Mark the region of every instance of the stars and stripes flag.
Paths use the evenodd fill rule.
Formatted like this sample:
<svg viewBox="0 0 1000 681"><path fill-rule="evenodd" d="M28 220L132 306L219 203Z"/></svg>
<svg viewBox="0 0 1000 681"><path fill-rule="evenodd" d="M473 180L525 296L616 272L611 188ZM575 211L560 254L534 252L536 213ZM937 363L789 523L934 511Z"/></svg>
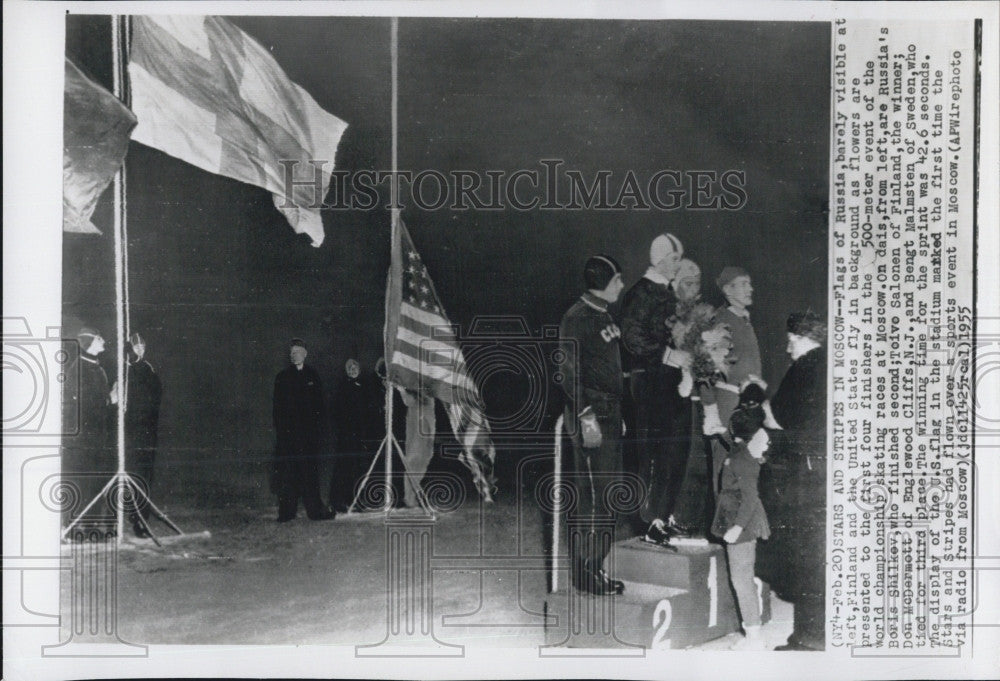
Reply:
<svg viewBox="0 0 1000 681"><path fill-rule="evenodd" d="M131 132L136 125L136 117L119 99L84 75L73 63L65 59L64 116L63 230L67 232L97 234L102 232L90 221L99 198L121 166L127 151Z"/></svg>
<svg viewBox="0 0 1000 681"><path fill-rule="evenodd" d="M454 435L462 446L461 462L471 470L477 489L484 499L492 499L495 452L479 391L471 376L456 335L456 328L449 320L436 293L426 268L401 218L393 232L392 256L387 288L385 341L389 380L397 386L431 396L444 403Z"/></svg>
<svg viewBox="0 0 1000 681"><path fill-rule="evenodd" d="M320 209L328 188L337 148L348 124L322 109L307 91L291 81L268 51L238 28L219 16L134 16L129 70L132 108L139 121L132 138L205 170L270 190L276 207L283 213L296 233L307 233L318 247L324 238ZM292 182L286 182L286 168L291 168Z"/></svg>

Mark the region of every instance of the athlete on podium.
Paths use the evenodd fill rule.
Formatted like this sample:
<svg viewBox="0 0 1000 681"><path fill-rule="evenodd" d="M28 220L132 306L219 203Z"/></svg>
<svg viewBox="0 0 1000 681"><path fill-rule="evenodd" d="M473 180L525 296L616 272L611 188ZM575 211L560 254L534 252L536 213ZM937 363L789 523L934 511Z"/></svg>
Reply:
<svg viewBox="0 0 1000 681"><path fill-rule="evenodd" d="M616 301L624 287L621 267L613 258L596 254L588 259L583 273L587 290L565 314L560 325L560 341L567 356L576 360L567 364L562 385L568 398L564 418L572 440L575 470L571 477L576 487L578 514L576 520L571 517L570 540L573 584L577 589L598 595L621 594L625 584L609 577L602 568L604 558L614 541L614 514L608 506L606 492L608 486L620 478L622 473L622 402L623 380L619 344L620 330L608 310L609 304Z"/></svg>

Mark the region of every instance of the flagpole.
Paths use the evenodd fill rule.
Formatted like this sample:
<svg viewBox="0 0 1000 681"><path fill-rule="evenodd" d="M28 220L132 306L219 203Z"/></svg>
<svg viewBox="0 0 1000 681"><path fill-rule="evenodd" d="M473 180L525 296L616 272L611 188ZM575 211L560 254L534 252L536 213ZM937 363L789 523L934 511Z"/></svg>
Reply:
<svg viewBox="0 0 1000 681"><path fill-rule="evenodd" d="M398 122L398 17L391 17L390 24L391 79L391 168L392 172L390 185L391 233L391 248L390 259L394 258L399 246L399 210L397 204L397 189L396 174L398 166L397 146ZM394 388L389 377L389 368L392 358L389 354L392 350L389 338L385 338L385 354L387 381L386 392L386 431L387 445L385 455L385 475L386 481L385 510L387 514L391 511L392 501L390 492L392 484L392 458L394 449L392 445L395 441L393 427ZM389 295L385 303L389 305ZM397 280L393 285L400 285Z"/></svg>
<svg viewBox="0 0 1000 681"><path fill-rule="evenodd" d="M125 300L125 254L124 231L126 227L125 200L125 160L114 177L114 241L116 308L116 381L117 385L116 434L117 463L116 482L116 543L120 545L124 536L125 472L125 395L127 382L125 362L126 305ZM111 15L112 27L113 94L124 102L126 86L124 74L125 63L125 45L122 27L124 16Z"/></svg>

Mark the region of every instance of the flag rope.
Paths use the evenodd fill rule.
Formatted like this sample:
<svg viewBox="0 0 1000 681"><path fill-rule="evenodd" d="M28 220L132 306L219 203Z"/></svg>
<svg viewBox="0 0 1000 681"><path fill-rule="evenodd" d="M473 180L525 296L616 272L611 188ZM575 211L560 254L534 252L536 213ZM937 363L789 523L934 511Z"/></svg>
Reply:
<svg viewBox="0 0 1000 681"><path fill-rule="evenodd" d="M124 431L125 409L125 388L126 384L124 351L126 327L126 302L124 294L125 278L125 246L123 232L125 228L125 160L114 177L114 238L116 305L116 379L118 396L116 414L116 444L118 464L117 468L116 541L120 546L124 532L124 516L125 482L122 476L125 471L125 435ZM125 87L123 75L124 61L124 42L122 32L122 15L111 15L112 27L113 94L121 101Z"/></svg>

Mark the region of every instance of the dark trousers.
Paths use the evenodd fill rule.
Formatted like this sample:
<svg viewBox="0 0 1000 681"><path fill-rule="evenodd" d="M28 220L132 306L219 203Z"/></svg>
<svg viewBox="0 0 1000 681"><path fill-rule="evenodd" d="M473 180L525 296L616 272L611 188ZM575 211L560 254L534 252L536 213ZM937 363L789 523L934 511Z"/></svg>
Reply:
<svg viewBox="0 0 1000 681"><path fill-rule="evenodd" d="M301 499L309 517L314 518L325 512L320 495L318 449L314 444L306 442L292 442L279 447L277 460L279 519L289 519L296 516L299 499Z"/></svg>
<svg viewBox="0 0 1000 681"><path fill-rule="evenodd" d="M615 514L609 498L609 487L622 478L621 430L621 405L617 402L606 402L599 409L598 423L602 433L602 444L595 448L584 448L576 416L568 406L565 414L566 423L572 424L573 471L566 476L573 488L575 499L570 500L567 519L569 530L570 551L573 561L573 583L580 586L579 568L586 565L594 569L599 569L614 540Z"/></svg>
<svg viewBox="0 0 1000 681"><path fill-rule="evenodd" d="M796 642L814 650L825 650L825 594L819 594L804 594L798 597L793 603L794 621L793 632L788 642Z"/></svg>
<svg viewBox="0 0 1000 681"><path fill-rule="evenodd" d="M156 448L155 443L151 445L145 443L138 445L130 443L126 450L126 471L135 479L137 484L141 486L145 495L150 495L153 479ZM149 518L150 509L148 501L143 494L135 495L141 516L145 519ZM134 525L136 522L134 510L130 515Z"/></svg>
<svg viewBox="0 0 1000 681"><path fill-rule="evenodd" d="M779 431L774 436L768 464L762 467L759 485L761 498L768 515L771 532L768 541L763 543L762 559L758 563L758 574L783 599L794 604L794 628L789 640L817 650L825 648L825 621L826 477L826 462L822 451L803 451L788 440L788 433Z"/></svg>
<svg viewBox="0 0 1000 681"><path fill-rule="evenodd" d="M673 514L678 523L704 533L708 532L714 517L715 505L714 496L710 481L712 473L711 448L701 434L703 418L703 406L699 400L691 400L692 419L689 456L679 497L673 509Z"/></svg>
<svg viewBox="0 0 1000 681"><path fill-rule="evenodd" d="M668 367L632 373L631 379L636 415L635 447L640 477L645 481L647 489L646 501L639 514L646 525L656 519L666 520L672 515L683 484L691 445L691 399L680 397L677 391L681 372Z"/></svg>

